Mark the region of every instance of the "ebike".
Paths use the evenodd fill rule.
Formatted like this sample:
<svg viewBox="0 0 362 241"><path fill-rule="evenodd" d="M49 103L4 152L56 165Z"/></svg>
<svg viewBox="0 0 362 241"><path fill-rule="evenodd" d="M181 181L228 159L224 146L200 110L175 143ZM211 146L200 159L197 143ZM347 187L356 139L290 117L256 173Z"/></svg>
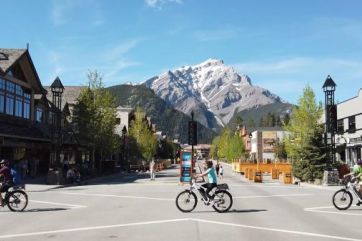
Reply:
<svg viewBox="0 0 362 241"><path fill-rule="evenodd" d="M348 209L351 205L353 201L353 196L357 197L358 201L357 205L359 206L362 202L362 198L360 195L359 190L357 190L358 184L358 180L355 178L353 178L350 176L345 177L342 182L345 186L341 189L335 192L332 199L333 205L339 210L344 210Z"/></svg>
<svg viewBox="0 0 362 241"><path fill-rule="evenodd" d="M194 210L198 203L198 199L197 192L201 197L202 202L203 201L204 205L211 205L214 210L220 213L227 212L232 206L233 202L232 195L228 192L229 188L227 184L219 184L214 188L210 192L210 196L214 198L210 201L206 195L206 188L202 187L201 185L197 183L195 178L191 178L190 187L177 195L176 200L176 205L179 210L183 212L190 212Z"/></svg>

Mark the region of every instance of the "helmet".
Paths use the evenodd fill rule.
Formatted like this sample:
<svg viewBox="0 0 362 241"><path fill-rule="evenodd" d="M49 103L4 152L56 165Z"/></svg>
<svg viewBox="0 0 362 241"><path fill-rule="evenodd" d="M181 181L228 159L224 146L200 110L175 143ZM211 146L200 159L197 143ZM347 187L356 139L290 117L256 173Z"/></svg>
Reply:
<svg viewBox="0 0 362 241"><path fill-rule="evenodd" d="M4 159L3 158L0 162L0 164L8 164L9 163L8 160Z"/></svg>

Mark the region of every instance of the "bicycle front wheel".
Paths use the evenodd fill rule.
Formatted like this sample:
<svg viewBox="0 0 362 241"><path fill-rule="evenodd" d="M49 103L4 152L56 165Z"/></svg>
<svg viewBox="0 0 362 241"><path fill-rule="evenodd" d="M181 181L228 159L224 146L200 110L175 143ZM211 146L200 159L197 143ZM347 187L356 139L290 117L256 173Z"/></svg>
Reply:
<svg viewBox="0 0 362 241"><path fill-rule="evenodd" d="M22 211L27 207L28 201L28 197L26 193L24 191L20 190L16 190L8 193L5 200L7 205L10 210L15 212L18 211L18 212Z"/></svg>
<svg viewBox="0 0 362 241"><path fill-rule="evenodd" d="M176 205L179 210L183 212L190 212L195 209L196 206L198 201L195 193L188 190L186 190L182 192L178 194L178 195L176 198Z"/></svg>
<svg viewBox="0 0 362 241"><path fill-rule="evenodd" d="M344 210L348 209L351 205L353 200L352 194L344 189L341 189L334 194L332 200L334 206L339 210Z"/></svg>

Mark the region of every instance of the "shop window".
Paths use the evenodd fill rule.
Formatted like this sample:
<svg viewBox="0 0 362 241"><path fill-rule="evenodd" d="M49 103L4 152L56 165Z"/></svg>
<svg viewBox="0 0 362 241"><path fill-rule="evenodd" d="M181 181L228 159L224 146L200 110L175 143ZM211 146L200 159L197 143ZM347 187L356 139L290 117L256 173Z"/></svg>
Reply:
<svg viewBox="0 0 362 241"><path fill-rule="evenodd" d="M355 132L356 130L355 120L355 116L352 116L348 118L349 126L348 130L351 134L351 132Z"/></svg>
<svg viewBox="0 0 362 241"><path fill-rule="evenodd" d="M36 110L36 122L42 123L44 119L44 113L43 108L39 107L37 107Z"/></svg>
<svg viewBox="0 0 362 241"><path fill-rule="evenodd" d="M340 120L338 120L337 123L337 133L344 133L344 120L342 119Z"/></svg>
<svg viewBox="0 0 362 241"><path fill-rule="evenodd" d="M15 107L15 116L18 117L23 117L23 103L22 98L21 98L17 96L16 98Z"/></svg>
<svg viewBox="0 0 362 241"><path fill-rule="evenodd" d="M6 98L6 114L10 115L14 115L14 95L7 93Z"/></svg>

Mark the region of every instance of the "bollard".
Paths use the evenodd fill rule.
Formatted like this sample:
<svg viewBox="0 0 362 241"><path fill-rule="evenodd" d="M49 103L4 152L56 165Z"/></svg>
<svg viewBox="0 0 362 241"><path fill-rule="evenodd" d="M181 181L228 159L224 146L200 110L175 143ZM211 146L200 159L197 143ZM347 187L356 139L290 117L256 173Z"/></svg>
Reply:
<svg viewBox="0 0 362 241"><path fill-rule="evenodd" d="M272 179L278 179L279 177L279 171L276 169L272 169Z"/></svg>
<svg viewBox="0 0 362 241"><path fill-rule="evenodd" d="M260 171L256 171L254 174L254 182L256 182L261 183L262 181L262 172Z"/></svg>
<svg viewBox="0 0 362 241"><path fill-rule="evenodd" d="M284 184L292 184L292 177L291 173L287 172L289 173L283 173L283 180Z"/></svg>

